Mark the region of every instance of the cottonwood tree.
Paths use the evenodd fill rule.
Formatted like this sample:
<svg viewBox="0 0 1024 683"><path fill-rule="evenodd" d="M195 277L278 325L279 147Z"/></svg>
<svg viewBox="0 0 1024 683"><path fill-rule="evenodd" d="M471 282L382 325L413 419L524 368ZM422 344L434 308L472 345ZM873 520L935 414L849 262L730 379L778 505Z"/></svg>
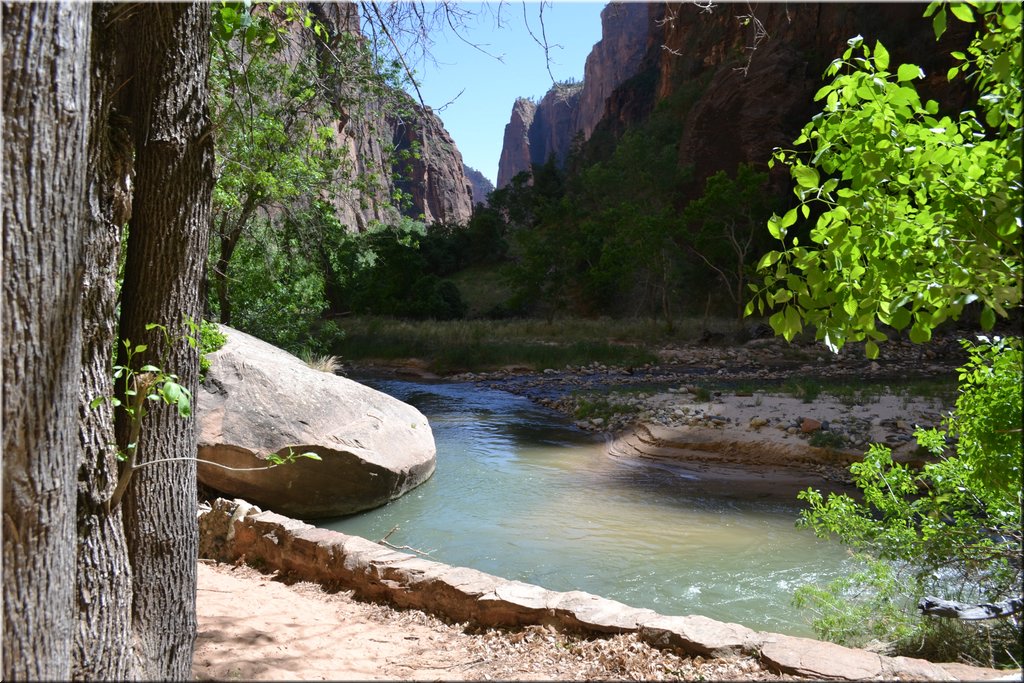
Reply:
<svg viewBox="0 0 1024 683"><path fill-rule="evenodd" d="M825 108L804 127L791 150L778 150L775 158L789 166L799 204L767 224L783 247L761 258L765 281L746 311L780 307L770 320L775 331L790 340L808 323L833 351L852 340L864 340L868 357L876 356L886 336L877 323L908 330L912 342L928 342L934 328L975 302L981 305L980 325L986 329L1021 306L1022 116L1021 4L972 2L928 5L937 38L944 34L949 14L976 27L968 51L952 53L958 63L947 76L967 76L978 90L977 108L942 117L935 101L922 102L913 83L925 77L917 64L892 65L885 45L856 36L826 71L827 82L816 95ZM850 469L862 499L808 490L800 495L809 504L801 522L823 535L833 534L868 558L868 570L827 587L797 594L822 608L817 626L823 634L840 638L877 637L916 655L929 646L937 657L965 654L991 664L1021 661L1021 624L1013 618L988 629L958 629L950 640L936 623L907 617L914 599L953 597L970 602L995 604L1021 595L1022 422L1022 351L1020 338L980 337L977 345L963 340L969 359L959 372L959 398L940 430L917 429L916 437L933 461L914 469L893 461L890 448L877 443ZM789 228L815 211L817 216L807 245L788 235Z"/></svg>
<svg viewBox="0 0 1024 683"><path fill-rule="evenodd" d="M198 357L182 334L185 319L199 319L201 276L207 248L213 178L213 131L207 110L212 10L204 3L11 3L3 3L3 297L2 312L3 386L3 675L4 679L189 679L196 628L196 495L194 462L163 463L136 471L121 505L109 506L118 475L117 450L127 448L127 419L115 417L110 401L95 401L127 389L113 386L111 352L117 337L147 348L134 357L142 363L158 360L192 393L197 389ZM141 459L188 458L195 454L194 423L159 403L152 405L136 449ZM124 260L120 298L116 286L121 254Z"/></svg>
<svg viewBox="0 0 1024 683"><path fill-rule="evenodd" d="M764 222L771 213L772 198L766 188L768 176L746 164L740 164L733 179L724 170L707 179L704 195L686 205L681 216L682 229L677 234L677 241L699 259L718 278L735 307L737 318L742 318L748 290L747 283L753 269L752 259L765 248Z"/></svg>
<svg viewBox="0 0 1024 683"><path fill-rule="evenodd" d="M5 268L3 318L4 405L4 603L3 674L7 679L134 678L188 678L195 635L195 465L177 463L149 468L134 481L121 507L106 509L116 476L114 415L108 408L88 409L91 399L111 393L110 358L115 332L149 348L173 366L184 386L196 389L198 358L183 340L169 348L144 326L153 321L179 330L184 316L199 317L199 279L205 254L212 180L212 142L206 109L209 29L209 9L203 4L113 5L10 3L3 6L4 131L3 250ZM156 406L138 447L147 459L195 452L194 425ZM131 206L119 324L116 319L114 289L121 229Z"/></svg>

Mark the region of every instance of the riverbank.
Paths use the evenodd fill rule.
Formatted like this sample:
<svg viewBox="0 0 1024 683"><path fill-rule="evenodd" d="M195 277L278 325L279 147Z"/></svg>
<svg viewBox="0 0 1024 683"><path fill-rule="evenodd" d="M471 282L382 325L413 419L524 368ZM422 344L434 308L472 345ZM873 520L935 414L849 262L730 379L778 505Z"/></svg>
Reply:
<svg viewBox="0 0 1024 683"><path fill-rule="evenodd" d="M938 427L956 399L956 369L964 359L957 337L947 336L926 347L898 341L887 344L880 359L868 360L854 344L833 355L817 344L788 344L779 338L755 339L741 345L674 344L652 350L660 361L639 366L615 366L593 362L587 365L537 369L517 365L484 372L466 372L444 375L443 379L507 391L571 416L580 429L608 434L611 455L673 461L675 465L692 468L696 476L709 482L744 481L756 497L764 489L784 495L825 482L838 487L849 483L849 468L874 442L889 446L898 462L917 463L924 461L913 434L916 429ZM421 359L354 365L356 372L380 372L426 380L443 378Z"/></svg>
<svg viewBox="0 0 1024 683"><path fill-rule="evenodd" d="M1004 671L882 655L813 640L754 630L698 616L665 616L578 591L560 593L461 567L454 567L405 554L361 538L321 529L238 502L218 500L199 514L201 557L220 559L223 563L200 561L198 606L199 626L194 672L198 679L303 680L312 679L497 680L979 680L1005 677ZM245 562L258 564L264 572L258 576Z"/></svg>

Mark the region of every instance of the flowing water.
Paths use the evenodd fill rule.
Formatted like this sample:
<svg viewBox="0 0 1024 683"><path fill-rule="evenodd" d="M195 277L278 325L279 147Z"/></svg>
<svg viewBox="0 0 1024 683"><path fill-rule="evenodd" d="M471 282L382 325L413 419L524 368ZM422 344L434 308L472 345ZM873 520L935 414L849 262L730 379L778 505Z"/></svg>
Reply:
<svg viewBox="0 0 1024 683"><path fill-rule="evenodd" d="M556 591L581 590L668 615L698 614L756 629L811 636L805 618L790 605L793 588L807 581L823 583L847 571L845 553L839 545L817 540L812 532L794 529L798 502L787 497L748 501L740 490L710 494L693 475L669 465L607 455L603 440L575 428L564 416L506 392L456 383L429 383L387 379L360 380L419 408L430 421L437 446L437 471L429 481L384 507L340 519L319 521L318 525L378 541L397 526L387 541L429 552L432 559L538 585Z"/></svg>

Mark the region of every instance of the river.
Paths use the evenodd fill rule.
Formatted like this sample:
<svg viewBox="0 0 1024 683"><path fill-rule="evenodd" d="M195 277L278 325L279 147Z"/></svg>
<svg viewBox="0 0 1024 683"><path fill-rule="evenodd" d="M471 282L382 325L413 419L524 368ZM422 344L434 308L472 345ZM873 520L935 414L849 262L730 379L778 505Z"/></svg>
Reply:
<svg viewBox="0 0 1024 683"><path fill-rule="evenodd" d="M437 446L437 471L426 483L384 507L343 518L316 522L321 526L378 541L393 530L387 541L429 552L430 559L535 584L557 591L580 590L668 615L696 614L757 629L806 636L813 635L804 615L790 605L793 589L807 581L824 583L850 570L844 548L794 527L799 502L786 497L748 500L741 491L708 493L693 476L670 465L609 456L603 439L575 428L565 416L507 392L460 383L359 378L367 384L417 407L429 419Z"/></svg>

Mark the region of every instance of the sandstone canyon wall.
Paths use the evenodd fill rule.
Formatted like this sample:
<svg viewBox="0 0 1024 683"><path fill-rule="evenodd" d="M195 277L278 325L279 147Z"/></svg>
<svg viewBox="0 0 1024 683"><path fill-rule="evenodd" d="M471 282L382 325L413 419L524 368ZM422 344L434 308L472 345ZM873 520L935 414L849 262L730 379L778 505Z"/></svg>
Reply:
<svg viewBox="0 0 1024 683"><path fill-rule="evenodd" d="M346 175L329 198L336 209L340 221L353 231L364 231L373 221L394 222L402 213L429 223L438 222L466 223L472 215L471 185L464 172L461 154L440 119L430 109L419 106L402 92L372 95L349 86L339 86L334 98L334 108L338 117L333 123L337 145L346 150L347 164ZM358 5L354 3L317 2L308 4L311 10L333 35L359 33ZM393 199L396 190L403 190L411 199L411 205L399 209ZM392 146L400 153L415 150L415 154L390 154ZM351 182L355 178L373 179L373 182Z"/></svg>
<svg viewBox="0 0 1024 683"><path fill-rule="evenodd" d="M411 197L412 207L406 212L414 218L422 218L428 225L437 222L465 223L471 217L473 208L472 185L465 174L462 156L440 118L430 109L413 104L410 99L410 116L389 118L395 150L400 154L393 170L397 178L393 184Z"/></svg>
<svg viewBox="0 0 1024 683"><path fill-rule="evenodd" d="M768 3L717 4L710 11L694 3L678 3L610 3L602 12L602 38L587 58L583 86L575 102L576 110L570 132L549 129L566 121L547 113L550 92L528 120L520 114L518 126L527 126L530 148L524 151L518 131L511 147L508 127L497 184L500 188L515 174L553 155L562 161L574 136L618 139L628 128L644 121L659 105L670 104L678 116L678 156L680 166L692 167L696 187L703 187L703 180L720 170L733 172L739 163L766 164L773 148L790 144L801 128L821 107L812 100L827 65L842 53L851 37L862 33L868 45L879 39L890 50L893 64L908 62L921 66L928 78L917 86L923 97L938 100L947 110L957 110L970 102L963 80L948 84L945 75L952 62L948 52L966 46L971 27L952 21L946 35L936 44L931 22L922 18L924 5L908 3ZM776 167L777 180L785 171ZM514 107L511 127L518 117Z"/></svg>
<svg viewBox="0 0 1024 683"><path fill-rule="evenodd" d="M505 126L502 150L499 160L496 187L501 188L508 184L512 178L522 172L530 170L530 129L536 112L537 104L528 98L519 97L514 103L509 123Z"/></svg>
<svg viewBox="0 0 1024 683"><path fill-rule="evenodd" d="M472 199L474 206L481 203L486 204L488 196L495 188L492 182L478 170L464 165L464 172L471 185L472 191Z"/></svg>
<svg viewBox="0 0 1024 683"><path fill-rule="evenodd" d="M647 50L650 39L649 23L651 14L647 3L608 3L602 11L602 38L594 46L586 61L583 83L561 83L553 85L538 104L521 97L515 102L510 120L505 130L505 140L499 164L497 187L502 188L516 175L531 168L531 164L544 164L553 156L560 166L564 163L578 134L582 133L582 139L588 139L603 114L605 102L614 88L635 74Z"/></svg>
<svg viewBox="0 0 1024 683"><path fill-rule="evenodd" d="M970 29L962 22L951 22L949 33L937 45L930 20L921 18L925 6L912 3L753 3L749 5L719 5L712 13L705 12L693 3L673 3L662 6L662 15L651 22L658 27L657 47L648 53L648 63L655 65L657 76L654 99L659 102L691 92L695 99L681 122L681 135L678 147L680 165L693 166L695 179L703 186L703 179L720 170L733 171L738 163L766 163L774 147L790 145L804 124L822 107L812 99L823 83L822 75L829 63L843 53L849 39L861 33L869 46L880 40L890 51L893 64L914 63L923 68L928 79L917 87L921 93L957 110L968 102L963 82L948 84L945 75L952 62L948 52L969 40ZM766 35L757 41L758 23Z"/></svg>

